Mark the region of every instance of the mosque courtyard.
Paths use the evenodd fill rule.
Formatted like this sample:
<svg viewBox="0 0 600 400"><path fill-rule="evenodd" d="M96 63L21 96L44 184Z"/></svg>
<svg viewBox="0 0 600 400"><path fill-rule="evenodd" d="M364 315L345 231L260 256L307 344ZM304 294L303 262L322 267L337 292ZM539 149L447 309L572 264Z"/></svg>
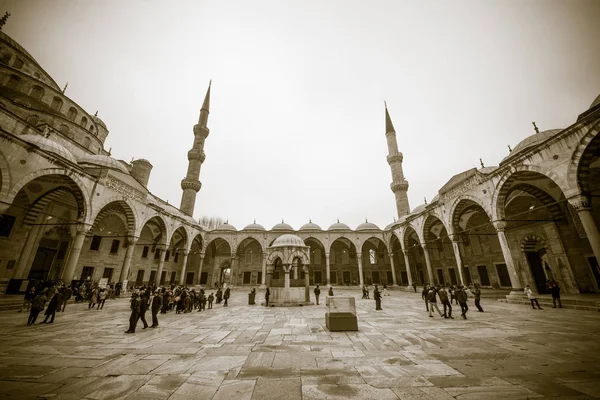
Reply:
<svg viewBox="0 0 600 400"><path fill-rule="evenodd" d="M127 299L109 300L103 310L88 310L87 304L68 304L66 313L58 313L54 324L26 327L27 313L0 312L0 398L103 399L407 399L560 398L579 399L600 397L600 313L548 308L533 310L529 306L501 303L483 298L484 313L477 312L471 301L467 321L456 312L454 320L427 316L420 294L393 290L383 300L383 311L375 311L375 300L362 300L358 290L336 291L338 296L351 295L356 297L360 332L329 332L325 326L324 296L320 306L289 308L268 308L258 305L263 298L260 290L256 305L247 305L247 290L233 290L229 308L215 304L213 309L200 313L159 315L160 327L143 330L140 322L135 334L126 334L129 312Z"/></svg>

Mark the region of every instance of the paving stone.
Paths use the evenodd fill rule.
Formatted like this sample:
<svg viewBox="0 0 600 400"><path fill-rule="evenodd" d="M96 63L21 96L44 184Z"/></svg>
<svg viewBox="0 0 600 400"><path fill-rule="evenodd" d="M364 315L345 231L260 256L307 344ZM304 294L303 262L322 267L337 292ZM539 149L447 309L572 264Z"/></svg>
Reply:
<svg viewBox="0 0 600 400"><path fill-rule="evenodd" d="M288 400L302 400L302 382L300 378L270 379L259 378L257 381L252 395L252 399L259 400L269 399Z"/></svg>
<svg viewBox="0 0 600 400"><path fill-rule="evenodd" d="M255 380L233 380L231 381L224 381L215 394L212 400L228 400L232 399L241 400L250 400L252 396L256 382Z"/></svg>
<svg viewBox="0 0 600 400"><path fill-rule="evenodd" d="M398 398L391 389L378 389L366 384L342 384L338 385L326 384L320 385L302 385L302 400L333 400L354 398L365 399L377 399L379 400L394 399Z"/></svg>

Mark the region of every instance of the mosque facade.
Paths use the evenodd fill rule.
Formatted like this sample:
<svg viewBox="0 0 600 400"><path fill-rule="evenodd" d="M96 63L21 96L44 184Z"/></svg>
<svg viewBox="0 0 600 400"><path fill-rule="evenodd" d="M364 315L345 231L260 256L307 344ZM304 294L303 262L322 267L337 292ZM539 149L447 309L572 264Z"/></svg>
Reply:
<svg viewBox="0 0 600 400"><path fill-rule="evenodd" d="M498 166L475 168L456 174L439 190L433 201L410 209L407 195L409 187L402 169L403 154L399 150L390 113L385 108L385 133L398 219L383 229L367 221L353 229L339 221L325 229L310 221L296 230L283 221L269 229L255 222L239 230L227 223L207 232L192 218L197 192L201 189L200 170L205 159L204 144L209 135L210 84L201 107L199 119L190 135L189 167L181 183L182 197L179 209L147 191L153 165L147 160L118 161L103 147L109 129L96 113L91 114L70 98L23 47L0 30L0 291L17 291L32 281L61 279L65 282L106 279L113 282L203 285L226 283L235 286L259 286L267 284L267 271L275 281L282 278L265 251L279 236L291 234L300 238L309 252L309 268L296 268L294 279L308 279L310 284L335 285L382 284L408 286L426 283L457 284L478 283L484 287L521 291L525 284L544 294L546 279L556 279L565 293L593 292L600 290L600 135L600 96L568 128L539 131L520 142Z"/></svg>

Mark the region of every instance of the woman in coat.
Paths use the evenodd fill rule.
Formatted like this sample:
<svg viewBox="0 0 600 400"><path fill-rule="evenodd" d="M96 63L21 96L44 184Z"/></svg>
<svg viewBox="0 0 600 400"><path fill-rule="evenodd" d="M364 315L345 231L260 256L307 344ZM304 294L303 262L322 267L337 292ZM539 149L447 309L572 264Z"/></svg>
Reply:
<svg viewBox="0 0 600 400"><path fill-rule="evenodd" d="M49 323L53 323L55 317L56 311L61 304L61 297L60 292L56 291L51 299L48 304L48 306L45 312L45 317L44 321L40 322L43 324L47 323L48 318L49 317L51 316L51 319Z"/></svg>

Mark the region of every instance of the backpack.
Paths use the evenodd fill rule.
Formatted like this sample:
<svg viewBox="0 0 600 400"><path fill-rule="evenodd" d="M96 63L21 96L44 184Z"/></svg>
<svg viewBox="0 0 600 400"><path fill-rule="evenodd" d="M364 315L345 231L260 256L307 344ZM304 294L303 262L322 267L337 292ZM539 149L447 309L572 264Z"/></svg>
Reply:
<svg viewBox="0 0 600 400"><path fill-rule="evenodd" d="M435 292L432 290L431 290L427 293L427 297L426 297L428 301L434 300L433 299L435 295Z"/></svg>

